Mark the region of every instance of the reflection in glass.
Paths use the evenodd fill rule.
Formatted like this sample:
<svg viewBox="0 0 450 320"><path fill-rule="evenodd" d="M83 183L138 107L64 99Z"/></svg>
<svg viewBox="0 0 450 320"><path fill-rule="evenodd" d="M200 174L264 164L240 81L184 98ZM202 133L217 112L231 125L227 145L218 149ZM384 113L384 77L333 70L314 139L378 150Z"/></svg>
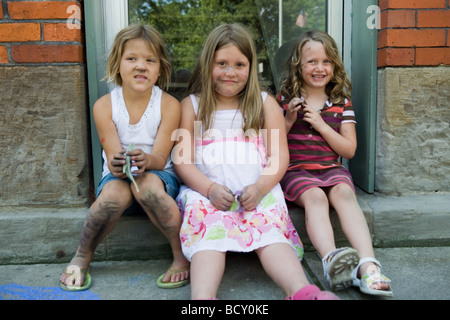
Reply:
<svg viewBox="0 0 450 320"><path fill-rule="evenodd" d="M164 37L172 60L173 72L170 93L179 99L183 98L190 76L207 35L215 27L223 23L232 23L237 22L246 25L253 34L258 54L258 67L262 88L273 93L277 91L280 77L284 69L285 61L294 40L303 32L313 29L326 30L326 0L203 0L129 0L129 23L149 24L155 27Z"/></svg>

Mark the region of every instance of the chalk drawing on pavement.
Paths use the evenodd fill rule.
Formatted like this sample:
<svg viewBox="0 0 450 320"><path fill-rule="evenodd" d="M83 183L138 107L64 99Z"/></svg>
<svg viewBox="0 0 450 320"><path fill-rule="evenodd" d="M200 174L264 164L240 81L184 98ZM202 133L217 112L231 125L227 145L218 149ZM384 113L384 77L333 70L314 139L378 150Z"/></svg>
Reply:
<svg viewBox="0 0 450 320"><path fill-rule="evenodd" d="M87 291L73 292L69 292L64 290L59 287L40 287L26 286L15 284L8 284L6 285L0 285L0 300L100 300L97 294L93 293L88 290Z"/></svg>

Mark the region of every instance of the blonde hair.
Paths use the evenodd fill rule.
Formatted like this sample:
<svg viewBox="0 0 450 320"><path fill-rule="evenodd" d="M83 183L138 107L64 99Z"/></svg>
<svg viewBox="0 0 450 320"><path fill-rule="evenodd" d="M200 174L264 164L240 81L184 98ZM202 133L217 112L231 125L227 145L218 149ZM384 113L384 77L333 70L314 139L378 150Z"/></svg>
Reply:
<svg viewBox="0 0 450 320"><path fill-rule="evenodd" d="M123 29L117 34L110 53L107 63L106 75L104 79L108 82L113 82L117 85L122 86L122 79L119 73L120 64L126 43L131 40L138 39L144 40L152 51L160 58L160 72L161 74L156 83L161 89L168 89L170 82L172 68L166 50L164 41L158 31L154 28L148 25L132 25Z"/></svg>
<svg viewBox="0 0 450 320"><path fill-rule="evenodd" d="M239 95L239 107L244 119L243 130L254 129L257 133L263 127L264 121L263 104L257 72L257 59L255 46L252 37L245 27L239 24L225 24L215 28L208 36L204 44L203 49L192 76L188 87L187 94L196 94L200 96L198 114L197 118L202 122L206 130L212 128L212 116L217 107L217 102L212 79L212 71L215 52L221 48L231 44L236 46L246 57L249 61L250 65L248 81L245 87Z"/></svg>
<svg viewBox="0 0 450 320"><path fill-rule="evenodd" d="M331 80L327 85L325 91L332 103L339 103L344 97L351 101L351 83L345 71L342 60L339 55L337 44L331 36L324 32L320 31L310 31L301 35L293 47L290 58L287 62L287 72L286 76L282 82L280 93L283 97L289 101L295 97L305 96L306 95L303 88L302 69L301 61L302 57L302 50L305 44L310 41L316 41L323 44L326 54L332 63L333 69L333 75Z"/></svg>

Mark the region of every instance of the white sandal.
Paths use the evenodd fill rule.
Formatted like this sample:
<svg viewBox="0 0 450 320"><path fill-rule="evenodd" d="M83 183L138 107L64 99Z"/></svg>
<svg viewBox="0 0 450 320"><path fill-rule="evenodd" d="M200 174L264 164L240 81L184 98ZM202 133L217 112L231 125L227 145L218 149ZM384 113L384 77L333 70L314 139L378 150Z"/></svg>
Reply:
<svg viewBox="0 0 450 320"><path fill-rule="evenodd" d="M366 294L380 296L393 297L393 292L390 284L391 280L382 274L381 273L381 265L379 261L374 258L366 257L367 258L362 258L357 266L352 272L353 286L359 287L361 292ZM368 262L372 262L379 268L379 272L372 273L368 273L364 274L361 278L358 278L358 271L360 266ZM372 289L371 286L376 283L384 283L388 285L388 290L376 289Z"/></svg>
<svg viewBox="0 0 450 320"><path fill-rule="evenodd" d="M324 275L333 291L338 290L342 290L351 286L352 284L352 272L354 268L358 265L359 257L357 251L351 248L341 248L336 250L332 251L325 255L322 261L324 271Z"/></svg>

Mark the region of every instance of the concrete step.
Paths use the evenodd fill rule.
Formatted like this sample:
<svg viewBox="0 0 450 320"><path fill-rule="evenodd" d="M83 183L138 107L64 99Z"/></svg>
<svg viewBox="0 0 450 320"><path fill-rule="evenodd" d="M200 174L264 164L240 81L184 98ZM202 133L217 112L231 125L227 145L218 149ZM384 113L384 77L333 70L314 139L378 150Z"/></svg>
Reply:
<svg viewBox="0 0 450 320"><path fill-rule="evenodd" d="M0 208L0 264L62 263L70 260L74 254L77 247L83 222L88 210L87 208ZM439 246L450 246L450 209L449 194L434 194L392 197L393 196L369 195L358 191L358 200L362 208L372 234L374 245L378 247ZM96 251L95 260L140 260L164 258L171 258L170 248L167 241L145 215L122 216L116 227L99 246ZM313 249L307 235L304 222L304 212L301 208L290 207L291 218L298 231L307 251ZM336 214L332 209L330 214L338 246L347 244L346 239L342 231Z"/></svg>

